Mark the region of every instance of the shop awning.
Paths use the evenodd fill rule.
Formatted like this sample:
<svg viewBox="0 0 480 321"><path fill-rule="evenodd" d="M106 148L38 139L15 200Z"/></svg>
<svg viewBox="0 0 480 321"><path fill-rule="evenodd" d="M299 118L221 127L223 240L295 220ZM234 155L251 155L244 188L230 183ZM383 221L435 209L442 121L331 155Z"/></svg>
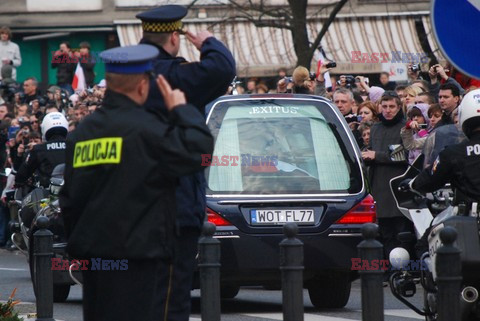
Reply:
<svg viewBox="0 0 480 321"><path fill-rule="evenodd" d="M407 53L423 53L415 27L415 16L399 15L400 16L338 17L330 26L322 41L322 46L328 58L336 61L338 66L336 71L340 72L361 73L375 73L383 71L381 64L352 63L352 51L360 51L364 53L389 53L390 57L392 51ZM226 22L204 22L200 20L185 23L186 27L194 32L209 29L219 39L225 43L232 52L237 62L237 71L240 76L274 76L280 67L292 68L297 64L291 35L288 30L267 27L257 28L252 23L244 21ZM143 34L139 21L115 21L121 46L137 44ZM183 41L179 54L192 62L199 59L199 54L196 48L187 41ZM435 42L428 15L424 13L422 19L429 37L430 46L434 52L438 47ZM309 34L315 34L322 29L322 20L309 22Z"/></svg>

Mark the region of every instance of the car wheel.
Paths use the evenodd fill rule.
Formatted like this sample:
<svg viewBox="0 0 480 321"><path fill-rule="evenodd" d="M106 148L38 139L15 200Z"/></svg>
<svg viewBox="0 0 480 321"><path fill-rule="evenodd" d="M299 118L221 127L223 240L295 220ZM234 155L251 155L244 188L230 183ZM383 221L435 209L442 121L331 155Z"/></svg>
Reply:
<svg viewBox="0 0 480 321"><path fill-rule="evenodd" d="M310 299L315 308L319 309L332 308L341 308L345 306L349 299L351 287L351 282L347 274L342 276L329 278L327 277L316 280L309 285L308 290Z"/></svg>
<svg viewBox="0 0 480 321"><path fill-rule="evenodd" d="M232 299L236 297L239 292L239 286L222 286L220 290L220 295L222 299Z"/></svg>
<svg viewBox="0 0 480 321"><path fill-rule="evenodd" d="M56 302L65 302L68 297L70 290L70 288L71 286L67 284L54 284L53 287L53 301Z"/></svg>

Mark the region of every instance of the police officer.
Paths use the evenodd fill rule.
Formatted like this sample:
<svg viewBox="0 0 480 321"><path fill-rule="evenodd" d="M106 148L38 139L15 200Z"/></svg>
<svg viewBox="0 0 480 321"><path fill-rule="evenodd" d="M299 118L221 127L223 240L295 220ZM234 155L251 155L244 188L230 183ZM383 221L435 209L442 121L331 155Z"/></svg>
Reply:
<svg viewBox="0 0 480 321"><path fill-rule="evenodd" d="M459 124L468 139L458 144L447 146L439 155L434 164L420 173L417 177L410 181L405 181L400 185L404 189L412 189L422 193L434 191L442 187L447 183L450 182L455 192L454 204L458 204L465 203L468 212L474 202L480 202L480 88L470 92L464 97L459 108Z"/></svg>
<svg viewBox="0 0 480 321"><path fill-rule="evenodd" d="M99 56L105 61L107 88L101 109L84 119L67 139L65 183L60 196L60 202L68 236L67 250L71 257L88 260L90 264L83 274L84 321L155 320L154 304L157 289L167 284L158 285L157 269L161 261L170 259L173 251L172 239L174 234L176 177L198 171L201 167L201 154L212 153L213 140L201 114L192 105L186 104L185 96L178 90L172 90L164 78L159 75L156 84L164 98L163 102L168 112L168 121L141 108L146 100L149 92L152 59L158 55L158 50L148 44L111 49L103 52Z"/></svg>
<svg viewBox="0 0 480 321"><path fill-rule="evenodd" d="M187 8L176 5L166 5L138 14L136 17L142 20L143 36L141 43L151 44L157 47L160 52L154 63L156 74L161 74L165 76L173 88L178 88L185 92L188 101L204 114L207 103L225 94L235 75L235 62L229 50L208 31L202 31L196 35L188 31L184 31L181 19L187 15ZM178 213L177 221L176 249L173 266L164 266L160 273L165 281L169 283L169 293L165 293L158 305L162 310L160 320L188 321L190 312L190 294L197 251L197 244L205 216L205 180L203 170L193 175L182 177L176 193ZM186 34L187 39L200 51L200 61L189 63L183 58L177 56L180 46L180 34ZM166 110L162 105L158 90L152 90L145 105L147 109L163 114Z"/></svg>
<svg viewBox="0 0 480 321"><path fill-rule="evenodd" d="M21 186L25 185L30 177L35 173L37 174L40 184L45 187L49 186L49 180L54 167L65 162L65 141L68 131L68 123L63 114L58 112L54 112L46 115L43 120L41 125L41 129L43 136L44 143L35 145L25 160L21 165L16 175L15 182L17 186Z"/></svg>

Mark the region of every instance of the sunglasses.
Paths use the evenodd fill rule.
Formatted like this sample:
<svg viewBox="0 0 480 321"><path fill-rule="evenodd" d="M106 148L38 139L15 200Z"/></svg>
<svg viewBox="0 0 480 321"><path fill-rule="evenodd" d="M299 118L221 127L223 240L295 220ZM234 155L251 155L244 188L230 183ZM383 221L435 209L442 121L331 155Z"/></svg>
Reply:
<svg viewBox="0 0 480 321"><path fill-rule="evenodd" d="M398 94L394 91L385 91L382 95L382 97L392 97L399 98Z"/></svg>

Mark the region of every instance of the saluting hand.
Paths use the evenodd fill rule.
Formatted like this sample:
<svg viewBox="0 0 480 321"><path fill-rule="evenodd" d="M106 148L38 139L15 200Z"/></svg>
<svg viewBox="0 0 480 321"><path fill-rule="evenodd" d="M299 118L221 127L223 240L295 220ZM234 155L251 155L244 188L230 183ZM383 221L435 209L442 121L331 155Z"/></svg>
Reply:
<svg viewBox="0 0 480 321"><path fill-rule="evenodd" d="M213 34L208 31L204 30L206 31L202 31L197 34L196 35L189 31L186 32L186 36L189 41L199 50L200 50L205 40L210 37L213 37Z"/></svg>
<svg viewBox="0 0 480 321"><path fill-rule="evenodd" d="M179 105L186 104L186 100L185 95L181 90L177 89L172 90L171 86L169 84L165 78L161 75L159 75L156 80L159 89L164 99L164 101L168 111L171 111Z"/></svg>

